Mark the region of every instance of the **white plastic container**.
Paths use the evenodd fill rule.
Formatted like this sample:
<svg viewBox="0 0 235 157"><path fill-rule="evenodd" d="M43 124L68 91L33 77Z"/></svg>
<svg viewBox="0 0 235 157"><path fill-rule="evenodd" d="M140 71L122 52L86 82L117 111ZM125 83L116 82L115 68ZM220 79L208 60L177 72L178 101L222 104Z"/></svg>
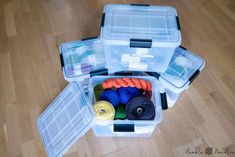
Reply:
<svg viewBox="0 0 235 157"><path fill-rule="evenodd" d="M166 71L162 73L147 72L148 75L154 76L159 80L167 95L167 97L168 107L172 107L175 103L181 93L189 88L193 80L197 77L204 67L205 63L203 59L197 55L189 51L185 48L181 46L177 47ZM140 74L142 75L146 75L146 74L142 73Z"/></svg>
<svg viewBox="0 0 235 157"><path fill-rule="evenodd" d="M179 22L176 10L172 7L166 6L135 5L129 5L109 4L104 7L101 25L101 32L100 37L103 41L105 46L105 50L106 66L112 72L127 70L134 71L164 72L167 68L176 47L178 47L181 43L181 35Z"/></svg>
<svg viewBox="0 0 235 157"><path fill-rule="evenodd" d="M37 123L40 135L49 157L55 157L62 156L69 148L73 144L91 128L96 136L106 136L139 137L147 137L151 135L157 125L161 122L162 118L162 103L164 103L161 98L163 93L159 93L158 82L155 77L147 76L135 76L135 78L141 78L151 82L152 84L152 100L155 106L156 115L154 120L150 120L146 121L142 120L111 120L107 121L95 120L95 114L92 105L95 101L93 90L94 86L102 82L107 79L120 77L122 76L95 76L90 79L89 86L89 98L87 98L81 85L79 82L70 82L69 84L62 92L49 106L39 117Z"/></svg>

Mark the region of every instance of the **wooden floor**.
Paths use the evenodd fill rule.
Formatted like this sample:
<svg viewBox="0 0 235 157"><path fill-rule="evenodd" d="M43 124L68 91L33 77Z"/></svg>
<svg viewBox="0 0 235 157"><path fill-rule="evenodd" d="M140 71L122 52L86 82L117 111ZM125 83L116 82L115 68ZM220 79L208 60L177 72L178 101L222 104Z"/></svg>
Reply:
<svg viewBox="0 0 235 157"><path fill-rule="evenodd" d="M212 156L235 156L235 0L151 0L147 1L139 1L157 5L171 5L177 8L181 24L183 41L182 45L204 58L206 62L206 67L199 77L194 82L189 90L183 93L174 107L164 112L164 118L152 138L96 138L91 130L68 151L66 156L93 157L120 157L124 156L139 157L160 157L207 156L205 152L200 154L187 154L196 149L203 151L208 147L212 147L213 151L217 149L221 151L225 148L230 150L230 154L212 152ZM0 157L14 157L22 156L29 157L36 157L47 156L38 134L36 122L38 116L63 89L68 84L64 79L60 67L58 46L61 42L68 41L99 35L99 28L103 5L107 3L128 3L137 1L116 0L0 0Z"/></svg>

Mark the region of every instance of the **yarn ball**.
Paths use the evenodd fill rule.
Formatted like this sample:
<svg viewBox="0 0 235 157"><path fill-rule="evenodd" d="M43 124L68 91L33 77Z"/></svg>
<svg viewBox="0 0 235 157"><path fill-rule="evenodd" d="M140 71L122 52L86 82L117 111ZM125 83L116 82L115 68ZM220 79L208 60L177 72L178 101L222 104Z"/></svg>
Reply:
<svg viewBox="0 0 235 157"><path fill-rule="evenodd" d="M110 90L112 89L108 90L105 90L100 96L100 100L102 100L110 102L114 107L118 106L119 102L120 104L120 99L118 93L114 90Z"/></svg>
<svg viewBox="0 0 235 157"><path fill-rule="evenodd" d="M140 97L136 97L130 100L126 106L126 109L127 119L132 120L153 120L155 117L155 107L152 101L148 98L141 96Z"/></svg>
<svg viewBox="0 0 235 157"><path fill-rule="evenodd" d="M118 119L122 120L126 119L126 115L124 106L120 105L116 107L115 110L115 115L114 119Z"/></svg>
<svg viewBox="0 0 235 157"><path fill-rule="evenodd" d="M135 97L140 96L141 93L139 89L135 87L120 87L122 88L118 88L117 91L120 97L120 101L122 104L126 104L130 101L129 100Z"/></svg>
<svg viewBox="0 0 235 157"><path fill-rule="evenodd" d="M112 120L114 119L115 111L114 107L109 102L105 101L97 101L94 105L93 103L93 107L96 114L96 119L99 120Z"/></svg>

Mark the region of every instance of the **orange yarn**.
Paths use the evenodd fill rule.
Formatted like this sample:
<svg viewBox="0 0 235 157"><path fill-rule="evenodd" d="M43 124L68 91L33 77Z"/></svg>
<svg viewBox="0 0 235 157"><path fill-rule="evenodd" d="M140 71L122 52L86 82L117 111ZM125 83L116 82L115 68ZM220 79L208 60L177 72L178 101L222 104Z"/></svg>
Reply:
<svg viewBox="0 0 235 157"><path fill-rule="evenodd" d="M139 89L142 89L146 91L151 91L152 87L151 83L150 82L143 79L135 78L111 78L106 80L102 83L103 89L107 89L115 87L115 88L126 87L130 86L131 87L135 87Z"/></svg>

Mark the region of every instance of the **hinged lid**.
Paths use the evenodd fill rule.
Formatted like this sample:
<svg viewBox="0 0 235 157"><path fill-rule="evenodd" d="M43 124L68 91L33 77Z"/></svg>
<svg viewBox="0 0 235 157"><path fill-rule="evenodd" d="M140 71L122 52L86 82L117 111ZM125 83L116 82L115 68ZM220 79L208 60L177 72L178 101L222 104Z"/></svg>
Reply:
<svg viewBox="0 0 235 157"><path fill-rule="evenodd" d="M56 157L61 156L68 150L70 146L74 143L82 136L92 127L94 114L91 105L88 104L88 101L81 88L77 82L71 82L53 102L49 106L39 117L37 123L38 127L42 140L47 152L49 157Z"/></svg>
<svg viewBox="0 0 235 157"><path fill-rule="evenodd" d="M60 46L60 53L61 65L63 70L64 76L67 81L73 81L77 80L81 81L86 78L89 78L91 73L94 74L94 71L97 71L107 73L107 69L105 69L105 56L104 49L102 41L98 38L97 37L93 37L93 38L82 39L81 41L77 41L62 43Z"/></svg>
<svg viewBox="0 0 235 157"><path fill-rule="evenodd" d="M151 41L153 46L176 47L180 45L181 41L181 35L179 21L176 10L175 8L167 6L158 6L134 4L130 5L107 4L104 9L101 24L101 38L105 39L105 42L112 40L119 44L126 44L130 43L130 40L143 39Z"/></svg>
<svg viewBox="0 0 235 157"><path fill-rule="evenodd" d="M185 48L181 46L176 48L174 54L166 71L165 72L160 74L156 73L152 73L148 72L149 75L153 76L155 75L164 86L171 90L176 92L180 92L188 87L197 76L203 68L205 64L204 60L200 57L192 53Z"/></svg>

